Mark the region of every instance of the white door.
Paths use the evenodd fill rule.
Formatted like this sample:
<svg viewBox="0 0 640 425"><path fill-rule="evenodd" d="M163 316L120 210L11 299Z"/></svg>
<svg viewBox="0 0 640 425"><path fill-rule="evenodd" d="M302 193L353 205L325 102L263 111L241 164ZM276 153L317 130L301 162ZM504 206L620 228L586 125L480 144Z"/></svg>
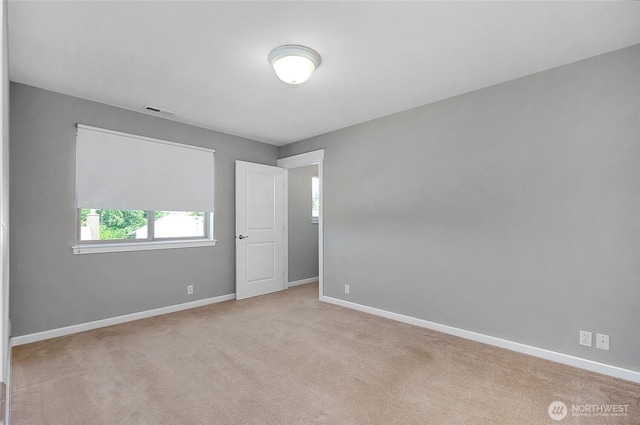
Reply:
<svg viewBox="0 0 640 425"><path fill-rule="evenodd" d="M240 161L236 162L236 300L278 291L284 289L284 169L276 167Z"/></svg>

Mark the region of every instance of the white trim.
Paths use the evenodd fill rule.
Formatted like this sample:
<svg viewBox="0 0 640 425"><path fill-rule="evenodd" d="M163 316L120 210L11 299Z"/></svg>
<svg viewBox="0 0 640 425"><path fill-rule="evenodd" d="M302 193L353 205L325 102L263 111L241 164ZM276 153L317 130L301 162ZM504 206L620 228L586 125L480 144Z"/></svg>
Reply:
<svg viewBox="0 0 640 425"><path fill-rule="evenodd" d="M288 281L289 278L288 273L288 252L289 248L288 237L288 224L289 220L288 213L288 169L284 168L284 175L283 184L284 188L283 193L283 233L284 231L283 239L283 290L287 290L289 286Z"/></svg>
<svg viewBox="0 0 640 425"><path fill-rule="evenodd" d="M323 175L324 149L318 150L301 154L279 159L277 161L277 166L284 168L285 170L310 165L317 165L318 169L319 189L319 213L318 222L319 272L318 283L319 281L319 298L321 301L323 297L324 277L324 239L323 234L324 230L323 207L324 202L323 183ZM284 195L285 209L285 236L284 259L284 265L285 289L287 289L288 275L288 176L288 171L285 174L285 191Z"/></svg>
<svg viewBox="0 0 640 425"><path fill-rule="evenodd" d="M213 239L206 239L202 240L194 240L190 241L186 240L174 241L155 241L130 243L113 243L91 244L79 244L72 246L73 254L93 254L98 253L121 252L165 249L186 248L214 246L217 241Z"/></svg>
<svg viewBox="0 0 640 425"><path fill-rule="evenodd" d="M429 329L494 346L575 367L634 382L640 384L640 371L626 369L589 360L512 341L428 321L359 304L330 297L322 296L321 301L359 311Z"/></svg>
<svg viewBox="0 0 640 425"><path fill-rule="evenodd" d="M321 159L318 164L319 190L319 218L318 227L319 249L319 300L324 296L324 238L324 182L323 159ZM322 155L324 159L324 150L322 150Z"/></svg>
<svg viewBox="0 0 640 425"><path fill-rule="evenodd" d="M283 158L277 160L277 166L283 168L288 169L317 164L324 159L324 149L318 150L301 154Z"/></svg>
<svg viewBox="0 0 640 425"><path fill-rule="evenodd" d="M313 277L311 278L303 279L287 283L289 287L301 285L319 281L319 277Z"/></svg>
<svg viewBox="0 0 640 425"><path fill-rule="evenodd" d="M69 326L11 338L11 346L16 346L67 335L128 322L189 309L231 300L235 300L235 293L220 296L183 303L150 310L143 311L115 317Z"/></svg>

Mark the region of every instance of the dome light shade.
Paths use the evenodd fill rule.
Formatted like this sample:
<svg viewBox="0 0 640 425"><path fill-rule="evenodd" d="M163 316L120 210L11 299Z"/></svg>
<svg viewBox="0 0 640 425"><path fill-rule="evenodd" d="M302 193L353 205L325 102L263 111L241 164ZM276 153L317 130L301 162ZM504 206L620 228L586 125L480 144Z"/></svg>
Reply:
<svg viewBox="0 0 640 425"><path fill-rule="evenodd" d="M279 79L288 84L297 85L305 82L310 76L313 71L320 66L321 62L320 55L315 51L307 47L299 45L285 45L275 49L270 53L268 58L276 73Z"/></svg>

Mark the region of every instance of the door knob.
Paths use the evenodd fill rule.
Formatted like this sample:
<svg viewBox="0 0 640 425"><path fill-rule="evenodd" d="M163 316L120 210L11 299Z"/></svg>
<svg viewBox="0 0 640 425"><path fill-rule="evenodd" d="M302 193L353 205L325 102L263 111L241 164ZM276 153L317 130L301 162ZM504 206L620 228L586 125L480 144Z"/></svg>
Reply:
<svg viewBox="0 0 640 425"><path fill-rule="evenodd" d="M248 238L250 236L246 235L248 236L240 235L237 237L240 239Z"/></svg>

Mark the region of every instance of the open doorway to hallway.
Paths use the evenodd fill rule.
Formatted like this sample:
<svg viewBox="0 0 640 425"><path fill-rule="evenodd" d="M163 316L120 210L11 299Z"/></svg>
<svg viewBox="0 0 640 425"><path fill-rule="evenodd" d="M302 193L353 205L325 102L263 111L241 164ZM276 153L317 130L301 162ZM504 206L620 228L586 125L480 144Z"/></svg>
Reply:
<svg viewBox="0 0 640 425"><path fill-rule="evenodd" d="M287 170L285 177L285 195L287 208L285 208L285 244L284 255L285 263L284 267L285 281L286 288L289 282L296 283L295 276L289 277L289 256L293 255L294 244L293 250L289 245L289 220L288 216L289 212L288 188L289 182L289 173L297 174L296 169L314 165L316 169L309 169L312 178L311 187L307 186L306 180L301 180L300 184L303 188L300 192L302 201L306 205L305 210L311 210L311 217L309 217L311 224L317 226L317 270L318 292L319 299L323 300L324 274L323 268L324 260L323 249L324 243L323 230L324 226L323 211L324 198L323 194L324 154L324 149L300 154L280 159L277 161L277 165ZM297 266L293 266L292 271L298 273ZM302 217L304 220L309 213L303 213ZM314 223L315 219L314 215L317 215L317 224ZM310 192L315 189L317 196ZM313 174L317 175L317 180L313 179ZM299 171L304 175L306 171ZM311 275L308 279L316 277ZM317 182L317 188L313 185ZM314 196L317 202L314 204ZM308 189L303 189L306 185ZM308 201L303 201L305 197Z"/></svg>
<svg viewBox="0 0 640 425"><path fill-rule="evenodd" d="M318 241L319 234L318 230L319 214L319 189L318 166L314 164L295 168L288 170L288 253L288 283L289 287L318 281L319 264Z"/></svg>

